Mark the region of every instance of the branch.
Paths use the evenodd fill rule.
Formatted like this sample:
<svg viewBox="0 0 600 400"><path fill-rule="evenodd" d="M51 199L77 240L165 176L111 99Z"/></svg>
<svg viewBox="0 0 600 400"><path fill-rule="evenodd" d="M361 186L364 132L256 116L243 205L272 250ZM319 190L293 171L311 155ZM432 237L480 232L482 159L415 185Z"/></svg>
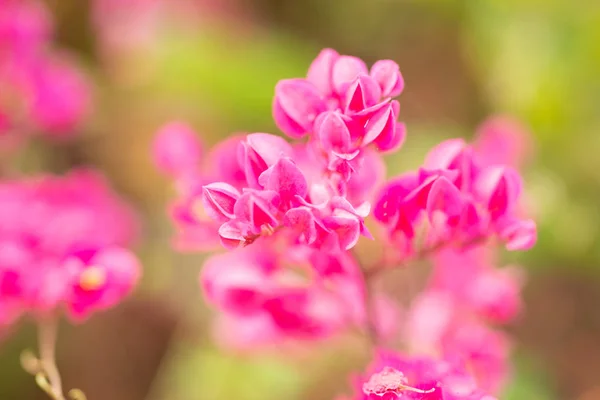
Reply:
<svg viewBox="0 0 600 400"><path fill-rule="evenodd" d="M26 371L35 376L35 380L38 386L53 400L66 400L62 387L62 381L56 363L56 358L55 353L58 328L58 320L53 317L40 320L38 326L38 343L40 358L38 358L30 351L24 351L21 356L21 364ZM70 399L75 400L87 400L85 395L80 389L71 389L68 394Z"/></svg>

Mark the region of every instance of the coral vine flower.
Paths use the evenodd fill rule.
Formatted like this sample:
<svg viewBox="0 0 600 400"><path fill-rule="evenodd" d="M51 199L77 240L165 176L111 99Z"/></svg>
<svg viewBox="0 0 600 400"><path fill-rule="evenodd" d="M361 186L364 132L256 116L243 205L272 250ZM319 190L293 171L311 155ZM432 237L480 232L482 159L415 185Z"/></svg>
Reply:
<svg viewBox="0 0 600 400"><path fill-rule="evenodd" d="M159 132L153 148L158 167L175 179L178 198L170 208L179 232L176 244L179 249L207 250L217 241L231 251L208 258L199 277L206 301L220 312L216 329L220 343L240 349L251 349L298 340L321 340L354 328L367 334L377 347L389 339L400 339L411 356L379 350L363 378L356 382L356 399L371 400L419 399L424 400L494 400L509 376L510 343L505 334L487 325L510 322L521 310L520 292L522 281L518 268L495 269L490 237L501 239L509 250L526 250L536 242L536 224L522 215L522 179L516 169L521 163L524 150L514 124L498 118L484 123L473 146L460 139L445 140L430 151L420 168L385 181L385 166L381 154L401 148L407 131L399 121L400 103L392 98L400 95L405 85L397 63L380 59L369 69L361 59L324 49L312 63L305 78L284 79L276 85L272 113L277 127L293 141L264 132L230 137L203 156L198 138L185 124L169 124ZM406 317L398 324L398 308L383 293L371 293L370 279L386 268L360 266L352 252L361 236L372 238L366 221L371 213L387 232L386 253L393 248L409 261L411 256L428 255L433 262L433 273L424 290L406 308ZM77 259L81 274L75 286L101 292L108 273L98 262ZM18 293L18 281L7 279L7 286ZM77 298L76 304L85 306L91 293ZM395 267L384 257L382 267Z"/></svg>
<svg viewBox="0 0 600 400"><path fill-rule="evenodd" d="M429 239L433 244L452 240L459 245L468 245L491 236L496 236L504 240L509 250L525 250L534 245L536 238L535 223L528 219L521 219L519 205L522 183L520 175L510 167L498 165L488 165L473 148L460 139L444 141L432 150L426 158L423 168L416 173L409 173L390 181L381 191L375 206L375 217L389 229L392 239L399 234L410 242L414 239L417 224L426 220L430 223Z"/></svg>
<svg viewBox="0 0 600 400"><path fill-rule="evenodd" d="M292 138L298 138L308 135L325 154L325 160L328 170L339 173L347 180L360 163L364 149L372 143L379 151L395 151L402 145L405 135L405 126L396 121L400 108L399 102L390 100L402 92L404 83L397 64L390 60L381 60L374 64L370 72L364 62L358 58L340 55L332 49L324 49L310 67L306 79L300 78L282 80L276 85L273 106L273 114L275 122L282 131Z"/></svg>
<svg viewBox="0 0 600 400"><path fill-rule="evenodd" d="M57 51L49 51L53 32L53 25L50 13L40 0L5 0L0 3L0 85L2 89L0 96L0 113L6 125L10 126L11 132L19 135L39 133L53 139L62 139L69 138L76 133L90 112L91 100L91 86L87 77L76 62L67 54Z"/></svg>
<svg viewBox="0 0 600 400"><path fill-rule="evenodd" d="M427 400L495 400L493 396L488 395L478 388L472 377L463 369L446 361L425 357L411 357L387 351L379 351L376 355L374 360L368 369L368 377L361 386L363 395L358 395L355 399L370 400L406 400L410 399Z"/></svg>
<svg viewBox="0 0 600 400"><path fill-rule="evenodd" d="M2 313L0 320L10 321L16 315L26 312L41 314L55 311L59 307L65 306L69 316L76 321L86 318L94 311L110 308L122 300L132 289L138 279L140 267L135 257L126 248L136 236L136 221L131 210L116 197L100 176L90 171L76 170L63 177L51 176L0 182L0 306Z"/></svg>

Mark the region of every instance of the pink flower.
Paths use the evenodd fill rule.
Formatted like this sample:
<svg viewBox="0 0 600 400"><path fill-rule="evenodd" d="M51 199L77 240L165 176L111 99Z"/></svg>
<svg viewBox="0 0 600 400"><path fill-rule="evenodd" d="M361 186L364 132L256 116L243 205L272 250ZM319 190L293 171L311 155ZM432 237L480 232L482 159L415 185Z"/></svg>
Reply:
<svg viewBox="0 0 600 400"><path fill-rule="evenodd" d="M73 257L67 259L63 267L68 270L72 277L72 283L65 300L69 314L74 320L80 320L85 318L95 311L108 309L119 303L125 296L129 294L139 279L140 273L140 266L135 256L125 249L115 247L103 249L97 253L88 261Z"/></svg>
<svg viewBox="0 0 600 400"><path fill-rule="evenodd" d="M319 94L317 88L308 82L302 79L291 79L279 81L275 89L275 95L273 107L273 114L275 121L280 129L289 136L295 138L301 137L312 131L313 124L317 116L322 112L326 110L326 104Z"/></svg>
<svg viewBox="0 0 600 400"><path fill-rule="evenodd" d="M397 150L403 144L406 130L404 124L396 122L400 109L398 101L390 101L390 97L400 95L404 84L397 65L393 61L383 60L374 64L370 74L365 63L357 57L340 55L332 49L324 49L310 66L307 77L283 80L276 87L273 108L274 119L280 129L290 137L297 138L307 135L316 141L313 145L320 150L329 171L339 173L346 182L361 164L362 154L371 143L381 152Z"/></svg>
<svg viewBox="0 0 600 400"><path fill-rule="evenodd" d="M35 92L31 107L31 117L40 129L53 138L62 138L72 136L81 125L90 112L91 104L91 89L88 80L76 64L61 56L60 59L49 60L40 63L33 75L32 82Z"/></svg>
<svg viewBox="0 0 600 400"><path fill-rule="evenodd" d="M389 227L391 235L401 232L408 240L412 240L412 234L425 215L430 224L429 239L431 243L453 242L460 246L468 245L491 236L497 236L506 241L508 250L524 250L529 248L535 243L536 237L535 224L528 220L522 220L519 216L520 210L519 205L522 189L521 177L513 168L502 166L489 166L482 162L476 152L461 139L445 141L433 149L426 158L423 169L418 172L416 184L413 179L414 175L408 175L398 181L411 184L399 186L394 180L382 190L378 197L375 214L379 221ZM401 189L401 196L392 194Z"/></svg>
<svg viewBox="0 0 600 400"><path fill-rule="evenodd" d="M76 170L63 177L51 176L0 182L0 274L0 296L5 310L10 310L17 315L26 311L37 315L55 311L62 306L66 306L70 317L75 320L87 317L92 311L104 309L114 306L131 290L139 274L139 267L133 255L120 247L131 243L136 234L137 224L131 210L107 187L106 183L98 174L84 170Z"/></svg>
<svg viewBox="0 0 600 400"><path fill-rule="evenodd" d="M463 307L491 321L498 322L508 322L515 318L522 309L520 294L523 279L520 270L515 267L507 267L499 269L493 267L496 258L490 249L479 246L463 251L456 249L449 249L440 252L433 257L434 267L429 287L437 292L444 292L448 294Z"/></svg>
<svg viewBox="0 0 600 400"><path fill-rule="evenodd" d="M517 168L523 165L526 158L532 154L533 148L531 135L521 123L508 116L492 116L485 120L477 129L477 138L474 144L475 147L487 164L492 165L508 165Z"/></svg>
<svg viewBox="0 0 600 400"><path fill-rule="evenodd" d="M276 85L272 113L278 128L294 142L266 133L247 134L221 143L201 161L190 162L184 174L175 177L179 196L171 210L180 232L179 241L192 249L211 247L217 239L231 252L208 258L199 280L208 303L220 312L216 334L222 344L240 349L327 339L349 330L367 333L379 343L398 338L410 356L380 350L364 377L356 381L357 399L493 400L508 378L510 343L506 336L485 324L510 322L520 313L522 279L517 267L494 269L495 259L488 247L494 237L503 241L509 250L526 249L535 244L536 224L522 215L523 182L512 159L513 146L496 158L489 154L503 137L488 128L473 146L460 139L446 140L431 150L420 168L384 182L385 168L381 154L398 150L406 138L406 127L398 119L401 103L391 98L401 94L405 84L397 64L390 60L377 61L370 70L362 60L325 48L311 64L306 78L285 79ZM373 291L372 276L418 256L433 260L433 273L424 290L414 298L399 320L399 307L383 293ZM370 267L359 266L351 251L362 236L373 239L367 227L372 204L374 218L385 228L384 259Z"/></svg>
<svg viewBox="0 0 600 400"><path fill-rule="evenodd" d="M201 144L197 134L191 127L184 123L180 122L170 122L160 128L153 142L153 151L154 161L158 168L164 172L173 176L181 176L198 168L200 164L202 153Z"/></svg>
<svg viewBox="0 0 600 400"><path fill-rule="evenodd" d="M402 93L404 86L404 81L397 64L391 60L381 60L372 65L370 76L380 85L383 97L394 97L398 96Z"/></svg>
<svg viewBox="0 0 600 400"><path fill-rule="evenodd" d="M418 399L423 400L495 400L479 388L471 376L461 367L446 361L428 357L411 357L387 351L379 350L367 371L367 377L361 380L362 395L358 395L355 399L370 400L377 400L381 399L390 400Z"/></svg>
<svg viewBox="0 0 600 400"><path fill-rule="evenodd" d="M409 348L413 353L422 355L439 354L445 360L455 365L468 367L472 374L472 380L482 389L489 393L497 393L506 381L510 371L508 359L510 347L507 338L500 332L492 330L477 320L453 298L452 294L434 290L430 290L423 293L414 300L410 310L405 328L405 340Z"/></svg>
<svg viewBox="0 0 600 400"><path fill-rule="evenodd" d="M25 54L37 51L42 47L48 43L53 33L53 24L50 13L42 1L34 0L3 0L0 4L0 58L6 53L13 54L17 53L21 54Z"/></svg>

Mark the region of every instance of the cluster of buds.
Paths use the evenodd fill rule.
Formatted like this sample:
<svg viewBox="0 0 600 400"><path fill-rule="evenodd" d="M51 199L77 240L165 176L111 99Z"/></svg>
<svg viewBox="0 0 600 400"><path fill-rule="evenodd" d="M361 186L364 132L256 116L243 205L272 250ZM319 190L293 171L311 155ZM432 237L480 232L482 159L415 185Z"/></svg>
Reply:
<svg viewBox="0 0 600 400"><path fill-rule="evenodd" d="M54 33L53 21L49 12L44 3L38 0L0 0L0 88L0 145L11 148L18 144L25 134L39 133L55 139L73 136L90 109L90 86L88 80L77 64L63 51L52 49L51 42Z"/></svg>
<svg viewBox="0 0 600 400"><path fill-rule="evenodd" d="M515 268L496 269L492 240L501 239L508 250L526 250L536 242L536 224L523 216L522 183L516 167L523 156L520 135L508 119L493 119L483 125L473 146L460 139L448 140L433 148L420 169L386 181L382 154L400 149L405 137L405 126L397 121L400 105L392 98L401 94L404 83L397 64L388 60L377 61L369 70L362 60L325 49L311 65L306 78L281 80L274 89L273 114L277 126L294 141L264 132L229 138L205 154L194 130L182 122L170 123L159 130L153 150L158 167L175 180L178 197L170 209L178 230L175 245L181 250L214 250L219 241L229 252L208 258L199 279L207 301L221 311L217 331L219 340L231 346L244 347L329 337L349 330L366 332L378 349L367 375L359 382L357 399L493 399L508 379L510 341L492 325L510 321L520 312L520 272ZM382 293L373 293L370 279L417 257L430 257L434 267L430 281L398 319L400 307ZM372 213L380 234L388 256L370 266L361 266L353 250L361 236L374 239L364 222ZM400 338L411 356L380 349L387 340Z"/></svg>

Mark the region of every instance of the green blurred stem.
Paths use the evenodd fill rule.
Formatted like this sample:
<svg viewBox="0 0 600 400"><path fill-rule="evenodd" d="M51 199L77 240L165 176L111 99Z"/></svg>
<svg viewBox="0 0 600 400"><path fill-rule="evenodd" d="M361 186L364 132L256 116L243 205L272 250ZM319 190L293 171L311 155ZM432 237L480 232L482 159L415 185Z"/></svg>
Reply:
<svg viewBox="0 0 600 400"><path fill-rule="evenodd" d="M56 317L50 317L40 320L38 327L38 342L41 365L46 376L53 396L55 400L65 400L62 388L62 381L56 363L56 346L58 330L58 322Z"/></svg>

